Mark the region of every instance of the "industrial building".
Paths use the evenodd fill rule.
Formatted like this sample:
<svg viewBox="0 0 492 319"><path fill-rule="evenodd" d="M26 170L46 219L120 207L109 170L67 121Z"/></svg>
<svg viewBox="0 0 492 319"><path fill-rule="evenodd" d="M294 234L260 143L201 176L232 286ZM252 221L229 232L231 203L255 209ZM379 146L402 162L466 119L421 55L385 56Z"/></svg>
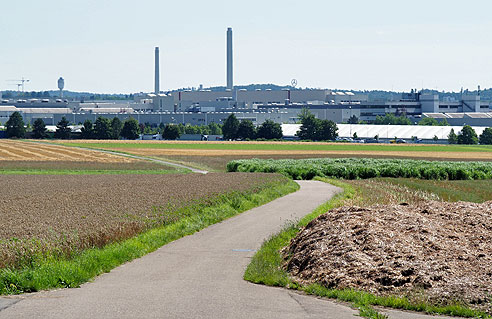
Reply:
<svg viewBox="0 0 492 319"><path fill-rule="evenodd" d="M347 122L349 118L355 115L359 120L370 123L380 116L390 113L397 114L404 114L414 122L418 122L424 117L429 117L447 120L449 124L459 126L466 124L477 126L492 126L491 101L481 99L480 92L476 95L462 94L461 99L450 101L441 101L438 95L420 93L415 90L402 94L400 98L383 101L371 101L366 94L320 89L248 90L235 89L233 81L233 35L232 28L228 28L226 34L226 85L224 91L198 90L183 90L164 92L160 91L160 66L159 47L155 48L154 92L147 94L136 94L133 101L104 101L76 102L60 99L1 100L0 109L0 122L5 123L12 112L19 111L27 123L33 123L37 118L41 118L48 124L54 125L64 116L71 122L75 124L83 123L86 119L94 120L99 116L111 118L117 117L123 120L129 117L134 117L140 122L153 124L168 123L198 124L221 123L233 112L240 119L248 119L259 125L268 119L281 123L298 123L298 115L303 108L307 108L319 118L332 120L337 123ZM60 78L57 85L63 97L64 78Z"/></svg>

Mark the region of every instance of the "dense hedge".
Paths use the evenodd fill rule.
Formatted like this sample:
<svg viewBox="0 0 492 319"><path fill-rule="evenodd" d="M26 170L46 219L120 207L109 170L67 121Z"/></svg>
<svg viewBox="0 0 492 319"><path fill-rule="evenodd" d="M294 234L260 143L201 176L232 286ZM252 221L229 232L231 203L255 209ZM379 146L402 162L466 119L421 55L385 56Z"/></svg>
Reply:
<svg viewBox="0 0 492 319"><path fill-rule="evenodd" d="M345 158L337 159L323 158L321 159L306 159L294 160L290 159L274 160L251 159L247 160L235 160L228 163L226 168L230 172L275 172L284 174L296 179L311 179L316 176L325 177L333 177L347 179L364 179L378 177L398 177L437 180L457 180L492 179L492 162L461 162L389 159Z"/></svg>

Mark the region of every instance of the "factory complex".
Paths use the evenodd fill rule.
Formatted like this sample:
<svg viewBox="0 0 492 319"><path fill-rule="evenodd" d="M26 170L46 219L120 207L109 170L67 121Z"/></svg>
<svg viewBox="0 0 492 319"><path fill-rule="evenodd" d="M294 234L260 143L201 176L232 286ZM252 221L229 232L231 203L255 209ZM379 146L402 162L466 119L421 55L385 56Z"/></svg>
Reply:
<svg viewBox="0 0 492 319"><path fill-rule="evenodd" d="M282 90L255 90L235 89L233 82L233 47L232 28L227 29L227 60L226 85L224 90L180 90L163 93L160 89L159 48L155 48L155 85L153 93L143 94L135 94L133 101L94 101L86 102L63 99L64 80L60 78L57 83L61 94L59 99L0 100L0 122L5 123L13 112L17 111L21 113L25 122L31 124L37 119L43 119L47 125L55 125L64 117L73 124L79 124L88 119L94 121L97 117L118 118L122 120L132 117L143 123L154 125L165 123L204 125L214 122L220 124L233 112L239 120L251 120L256 126L268 119L280 123L297 123L299 114L303 108L309 109L317 118L331 120L337 123L345 123L354 115L360 120L370 124L379 116L391 113L397 115L405 114L411 121L416 123L426 116L441 120L445 119L450 125L461 126L465 124L476 126L492 126L491 101L481 99L480 89L477 94L462 94L460 99L442 100L435 94L424 94L415 90L402 94L400 98L382 101L374 101L369 99L367 94L321 89L297 89L293 86Z"/></svg>

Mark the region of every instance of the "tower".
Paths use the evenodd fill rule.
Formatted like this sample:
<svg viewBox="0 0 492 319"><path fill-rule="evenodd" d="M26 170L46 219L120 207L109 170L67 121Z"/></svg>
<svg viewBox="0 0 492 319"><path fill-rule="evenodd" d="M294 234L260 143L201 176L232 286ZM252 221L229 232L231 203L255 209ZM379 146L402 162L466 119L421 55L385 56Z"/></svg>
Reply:
<svg viewBox="0 0 492 319"><path fill-rule="evenodd" d="M227 89L232 90L233 88L233 45L232 40L233 42L232 33L232 28L229 27L227 30Z"/></svg>
<svg viewBox="0 0 492 319"><path fill-rule="evenodd" d="M160 93L160 85L159 66L159 47L155 47L155 88L154 92L156 95Z"/></svg>
<svg viewBox="0 0 492 319"><path fill-rule="evenodd" d="M57 85L58 83L58 88L60 91L60 98L63 98L64 81L64 80L61 76L58 80Z"/></svg>

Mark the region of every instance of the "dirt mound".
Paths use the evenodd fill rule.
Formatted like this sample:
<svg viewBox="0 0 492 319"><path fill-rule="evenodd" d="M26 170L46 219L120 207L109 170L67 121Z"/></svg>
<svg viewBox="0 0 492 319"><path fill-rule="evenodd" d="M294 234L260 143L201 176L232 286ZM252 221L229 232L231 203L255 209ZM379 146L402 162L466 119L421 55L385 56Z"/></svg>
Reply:
<svg viewBox="0 0 492 319"><path fill-rule="evenodd" d="M461 202L451 203L429 201L414 205L405 204L384 206L379 205L366 208L354 207L344 207L332 210L312 221L293 239L290 245L284 252L287 257L287 267L292 276L301 282L308 283L316 282L332 288L353 288L372 292L381 295L390 294L405 295L413 299L444 303L456 301L463 301L473 307L492 312L492 202L478 204Z"/></svg>

